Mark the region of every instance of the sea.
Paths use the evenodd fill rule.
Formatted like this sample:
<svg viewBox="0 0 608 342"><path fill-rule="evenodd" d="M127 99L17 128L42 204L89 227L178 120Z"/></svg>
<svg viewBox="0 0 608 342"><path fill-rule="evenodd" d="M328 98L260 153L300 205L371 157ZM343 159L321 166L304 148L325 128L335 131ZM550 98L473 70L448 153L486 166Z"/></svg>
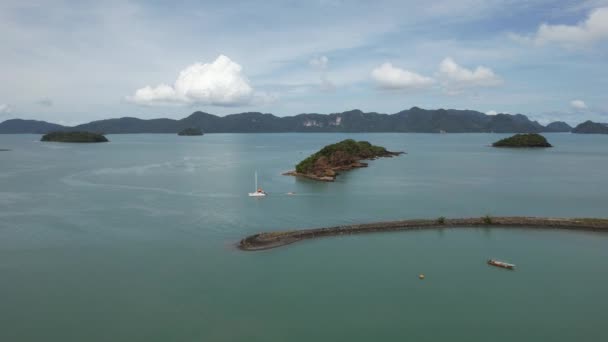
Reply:
<svg viewBox="0 0 608 342"><path fill-rule="evenodd" d="M114 342L305 341L607 341L608 283L608 233L516 228L458 228L343 236L304 241L267 251L247 252L235 248L240 239L253 233L402 219L495 216L608 217L608 135L545 134L553 149L497 149L489 145L507 134L301 134L207 134L198 138L161 134L107 135L110 143L90 144L42 143L39 135L0 135L0 163L0 341ZM331 184L281 175L298 162L325 145L349 138L363 140L408 154L370 161L369 167L344 172ZM515 272L486 265L488 257L517 264ZM246 193L254 191L256 171L260 187L270 194L264 198L249 198Z"/></svg>

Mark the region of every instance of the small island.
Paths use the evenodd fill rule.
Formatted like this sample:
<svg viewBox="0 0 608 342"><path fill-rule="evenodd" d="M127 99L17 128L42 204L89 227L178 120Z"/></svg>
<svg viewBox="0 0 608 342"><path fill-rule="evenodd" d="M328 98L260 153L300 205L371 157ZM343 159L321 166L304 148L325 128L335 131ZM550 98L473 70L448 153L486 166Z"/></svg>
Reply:
<svg viewBox="0 0 608 342"><path fill-rule="evenodd" d="M41 139L41 141L46 142L53 142L76 143L93 143L108 142L108 139L104 135L97 133L82 131L74 131L70 132L52 132L44 135Z"/></svg>
<svg viewBox="0 0 608 342"><path fill-rule="evenodd" d="M546 138L539 134L532 133L530 134L517 134L508 138L503 139L496 142L491 145L494 147L498 147L521 148L542 148L553 147L546 139Z"/></svg>
<svg viewBox="0 0 608 342"><path fill-rule="evenodd" d="M582 123L575 127L572 131L572 133L583 134L608 134L608 125L591 121L590 122L589 120Z"/></svg>
<svg viewBox="0 0 608 342"><path fill-rule="evenodd" d="M177 134L180 136L202 136L203 134L202 130L199 128L187 128L182 130Z"/></svg>
<svg viewBox="0 0 608 342"><path fill-rule="evenodd" d="M382 157L391 157L403 154L403 152L394 152L388 151L383 147L373 145L366 141L356 141L352 139L347 139L335 144L327 145L317 152L297 164L295 170L286 173L283 175L299 176L309 178L314 180L331 182L334 181L339 171L343 171L350 170L354 168L367 167L367 163L360 162L363 160L371 160Z"/></svg>
<svg viewBox="0 0 608 342"><path fill-rule="evenodd" d="M0 148L0 152L3 151L11 151L8 149L4 149Z"/></svg>

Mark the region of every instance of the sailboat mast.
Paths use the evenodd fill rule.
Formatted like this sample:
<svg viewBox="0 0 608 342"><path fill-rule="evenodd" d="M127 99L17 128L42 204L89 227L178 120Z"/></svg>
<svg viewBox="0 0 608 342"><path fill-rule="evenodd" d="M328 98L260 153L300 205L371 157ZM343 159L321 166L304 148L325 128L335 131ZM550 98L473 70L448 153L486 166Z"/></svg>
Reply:
<svg viewBox="0 0 608 342"><path fill-rule="evenodd" d="M255 191L257 191L258 187L258 182L257 171L255 171Z"/></svg>

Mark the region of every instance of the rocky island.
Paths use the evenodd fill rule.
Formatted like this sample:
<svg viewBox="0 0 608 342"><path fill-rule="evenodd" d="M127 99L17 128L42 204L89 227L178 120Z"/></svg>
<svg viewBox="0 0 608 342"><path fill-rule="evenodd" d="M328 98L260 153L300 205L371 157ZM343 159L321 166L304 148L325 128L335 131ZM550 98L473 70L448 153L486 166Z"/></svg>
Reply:
<svg viewBox="0 0 608 342"><path fill-rule="evenodd" d="M202 130L199 128L187 128L185 129L184 129L179 132L178 133L179 136L202 136L203 134Z"/></svg>
<svg viewBox="0 0 608 342"><path fill-rule="evenodd" d="M339 171L343 171L350 170L354 168L367 167L367 163L360 162L363 160L371 160L382 157L391 157L403 154L403 152L394 152L388 151L383 147L373 145L366 141L356 141L352 139L348 139L337 143L325 146L320 150L297 164L295 170L285 173L285 175L299 176L321 181L334 181Z"/></svg>
<svg viewBox="0 0 608 342"><path fill-rule="evenodd" d="M108 139L104 135L97 133L82 131L74 131L70 132L52 132L44 135L41 139L41 141L46 142L54 142L77 143L93 143L108 142Z"/></svg>
<svg viewBox="0 0 608 342"><path fill-rule="evenodd" d="M591 121L587 121L583 123L582 123L575 127L572 131L572 133L585 134L608 134L608 125Z"/></svg>
<svg viewBox="0 0 608 342"><path fill-rule="evenodd" d="M546 138L539 134L531 133L533 134L517 134L508 138L503 139L496 142L491 145L494 147L499 147L522 148L540 148L553 147L546 139Z"/></svg>

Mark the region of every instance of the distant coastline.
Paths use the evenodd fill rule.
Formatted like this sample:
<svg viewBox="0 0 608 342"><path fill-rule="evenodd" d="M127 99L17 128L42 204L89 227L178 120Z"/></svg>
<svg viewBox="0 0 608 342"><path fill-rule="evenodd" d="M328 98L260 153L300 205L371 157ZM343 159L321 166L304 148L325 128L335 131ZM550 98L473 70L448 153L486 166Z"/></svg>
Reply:
<svg viewBox="0 0 608 342"><path fill-rule="evenodd" d="M353 234L429 229L469 227L508 227L558 229L565 229L585 231L599 231L608 232L608 219L598 218L555 218L533 217L493 217L488 216L476 218L459 218L447 219L442 217L437 219L403 220L339 226L320 228L285 231L259 233L246 237L239 242L238 246L241 250L250 251L264 250L283 246L307 239Z"/></svg>
<svg viewBox="0 0 608 342"><path fill-rule="evenodd" d="M165 118L151 119L141 119L133 117L125 117L94 121L74 126L65 126L49 122L33 120L13 119L0 123L0 134L44 134L54 131L84 131L107 134L161 133L175 134L187 128L198 127L206 133L354 133L362 132L393 133L539 133L548 132L603 133L602 127L608 128L607 124L587 122L585 127L592 125L594 130L573 128L565 122L557 121L545 126L521 114L502 114L490 115L474 110L436 109L422 109L417 106L391 114L386 114L356 110L351 110L339 113L326 114L308 113L291 116L276 116L272 114L256 112L249 112L219 116L199 111L179 120Z"/></svg>

